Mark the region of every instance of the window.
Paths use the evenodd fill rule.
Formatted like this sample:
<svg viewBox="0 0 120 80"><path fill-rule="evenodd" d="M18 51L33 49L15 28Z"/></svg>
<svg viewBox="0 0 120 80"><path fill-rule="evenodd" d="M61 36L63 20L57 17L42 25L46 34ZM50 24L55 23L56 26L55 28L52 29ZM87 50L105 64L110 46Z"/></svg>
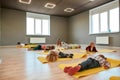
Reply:
<svg viewBox="0 0 120 80"><path fill-rule="evenodd" d="M41 19L36 19L35 22L36 26L35 24L35 34L42 34L41 29Z"/></svg>
<svg viewBox="0 0 120 80"><path fill-rule="evenodd" d="M34 34L34 18L27 18L27 34L31 35Z"/></svg>
<svg viewBox="0 0 120 80"><path fill-rule="evenodd" d="M89 27L90 31L89 33L92 34L107 33L119 32L120 31L119 20L119 2L118 1L120 0L117 0L113 1L104 5L93 9L89 11L89 15L90 19L89 22L90 20L90 29Z"/></svg>
<svg viewBox="0 0 120 80"><path fill-rule="evenodd" d="M26 27L26 34L29 35L50 35L50 16L46 15L38 14L31 13L27 13L26 24L27 22Z"/></svg>
<svg viewBox="0 0 120 80"><path fill-rule="evenodd" d="M118 32L119 30L119 8L114 8L116 9L111 9L110 12L110 32Z"/></svg>
<svg viewBox="0 0 120 80"><path fill-rule="evenodd" d="M107 17L108 13L106 12L102 12L104 13L100 13L100 32L108 32L108 15Z"/></svg>
<svg viewBox="0 0 120 80"><path fill-rule="evenodd" d="M100 15L96 14L92 16L92 21L93 31L94 33L98 33L99 31L99 16Z"/></svg>
<svg viewBox="0 0 120 80"><path fill-rule="evenodd" d="M42 23L44 24L42 24L43 28L42 29L43 33L42 31L43 35L45 35L50 34L48 33L49 27L48 28L49 24L49 21L44 19Z"/></svg>

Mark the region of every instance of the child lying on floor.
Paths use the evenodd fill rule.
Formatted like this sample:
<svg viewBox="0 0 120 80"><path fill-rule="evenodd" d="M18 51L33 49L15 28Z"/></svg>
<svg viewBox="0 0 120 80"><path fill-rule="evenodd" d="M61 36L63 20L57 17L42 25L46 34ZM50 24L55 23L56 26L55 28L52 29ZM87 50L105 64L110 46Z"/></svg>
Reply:
<svg viewBox="0 0 120 80"><path fill-rule="evenodd" d="M59 58L73 58L73 54L66 54L62 52L58 51L52 51L54 50L50 51L50 53L46 56L46 60L49 62L53 62L57 60Z"/></svg>
<svg viewBox="0 0 120 80"><path fill-rule="evenodd" d="M94 42L91 42L89 46L87 47L86 48L87 53L92 52L97 52Z"/></svg>
<svg viewBox="0 0 120 80"><path fill-rule="evenodd" d="M81 63L74 67L68 66L70 67L65 67L64 70L64 72L70 74L68 75L73 75L77 72L78 72L89 69L98 67L102 67L102 66L106 69L110 68L110 63L106 60L107 58L103 55L96 55L98 56L91 57L89 58L85 61Z"/></svg>
<svg viewBox="0 0 120 80"><path fill-rule="evenodd" d="M20 43L22 42L17 42L17 47L19 48L23 48L21 47L25 46L29 44Z"/></svg>
<svg viewBox="0 0 120 80"><path fill-rule="evenodd" d="M33 48L29 48L28 50L46 50L44 51L48 50L51 50L55 48L55 47L51 45L52 46L42 45L37 45L37 46Z"/></svg>

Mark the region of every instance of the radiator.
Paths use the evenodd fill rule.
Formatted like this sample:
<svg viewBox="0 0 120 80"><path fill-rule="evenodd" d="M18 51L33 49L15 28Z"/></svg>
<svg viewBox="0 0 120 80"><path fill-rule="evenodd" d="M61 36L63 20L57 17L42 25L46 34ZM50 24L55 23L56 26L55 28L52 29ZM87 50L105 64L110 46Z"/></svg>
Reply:
<svg viewBox="0 0 120 80"><path fill-rule="evenodd" d="M96 37L96 44L109 44L109 36L102 36L100 37Z"/></svg>
<svg viewBox="0 0 120 80"><path fill-rule="evenodd" d="M30 37L30 43L46 43L46 38L33 37Z"/></svg>

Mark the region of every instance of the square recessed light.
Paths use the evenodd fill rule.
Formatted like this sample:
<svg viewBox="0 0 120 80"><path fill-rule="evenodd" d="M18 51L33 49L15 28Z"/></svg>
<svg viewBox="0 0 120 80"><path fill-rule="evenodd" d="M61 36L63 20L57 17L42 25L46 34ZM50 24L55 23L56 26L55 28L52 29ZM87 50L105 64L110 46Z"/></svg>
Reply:
<svg viewBox="0 0 120 80"><path fill-rule="evenodd" d="M56 4L50 3L46 3L44 7L52 9L56 6Z"/></svg>
<svg viewBox="0 0 120 80"><path fill-rule="evenodd" d="M20 3L26 4L30 4L32 0L19 0Z"/></svg>
<svg viewBox="0 0 120 80"><path fill-rule="evenodd" d="M63 10L66 12L73 12L75 10L72 8L67 8Z"/></svg>
<svg viewBox="0 0 120 80"><path fill-rule="evenodd" d="M88 0L92 2L92 1L96 1L94 0Z"/></svg>

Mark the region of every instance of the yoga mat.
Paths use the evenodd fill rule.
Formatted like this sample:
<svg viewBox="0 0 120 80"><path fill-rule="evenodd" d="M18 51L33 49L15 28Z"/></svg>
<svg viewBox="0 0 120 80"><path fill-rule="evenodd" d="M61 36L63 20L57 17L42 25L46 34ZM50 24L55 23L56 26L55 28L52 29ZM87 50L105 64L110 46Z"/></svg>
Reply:
<svg viewBox="0 0 120 80"><path fill-rule="evenodd" d="M84 57L86 54L74 54L73 58L58 58L57 62L58 61L63 61L75 59ZM46 57L42 57L40 56L38 57L37 57L40 62L44 63L48 63L48 60L47 62Z"/></svg>
<svg viewBox="0 0 120 80"><path fill-rule="evenodd" d="M87 54L85 53L72 53L74 54L73 59L82 58L87 56Z"/></svg>
<svg viewBox="0 0 120 80"><path fill-rule="evenodd" d="M49 51L42 51L40 52L36 52L39 54L49 54Z"/></svg>
<svg viewBox="0 0 120 80"><path fill-rule="evenodd" d="M120 76L111 76L109 80L120 80Z"/></svg>
<svg viewBox="0 0 120 80"><path fill-rule="evenodd" d="M97 51L102 53L109 52L107 53L111 52L116 52L116 50L104 49L100 50ZM88 54L94 54L96 52L88 52ZM81 52L85 53L87 51L85 50L81 50Z"/></svg>
<svg viewBox="0 0 120 80"><path fill-rule="evenodd" d="M74 52L73 54L79 54L74 56L78 57L82 58L80 57L83 56L85 53L86 55L87 54L85 50L81 50L81 53ZM107 53L111 52L117 52L114 50L105 49L97 51L102 53L109 52ZM47 50L46 52L37 52L40 54L48 54ZM88 52L88 54L94 54L94 52ZM59 50L63 52L65 50ZM84 53L84 54L80 54L83 53ZM81 56L79 56L79 55L80 55Z"/></svg>
<svg viewBox="0 0 120 80"><path fill-rule="evenodd" d="M98 67L100 68L95 68L87 70L86 70L79 72L78 72L74 75L72 76L76 78L77 78L89 75L94 74L101 71L105 70L107 70L102 67ZM108 58L107 61L109 61L111 64L111 68L115 67L119 65L120 65L120 60L117 60ZM63 70L65 68L63 67L70 66L75 66L79 64L80 63L74 63L72 64L62 64L58 65L59 68Z"/></svg>
<svg viewBox="0 0 120 80"><path fill-rule="evenodd" d="M109 52L107 53L112 52L116 52L116 50L104 49L102 50L97 51L100 52Z"/></svg>
<svg viewBox="0 0 120 80"><path fill-rule="evenodd" d="M39 45L32 44L31 45L27 45L22 47L23 48L32 48L37 46Z"/></svg>
<svg viewBox="0 0 120 80"><path fill-rule="evenodd" d="M55 49L61 51L62 53L65 49L66 48L60 47L56 47Z"/></svg>
<svg viewBox="0 0 120 80"><path fill-rule="evenodd" d="M38 60L43 63L48 63L48 60L47 62L46 57L42 57L40 56L39 55ZM58 60L54 62L61 61L72 60L70 59L72 58L58 58Z"/></svg>

